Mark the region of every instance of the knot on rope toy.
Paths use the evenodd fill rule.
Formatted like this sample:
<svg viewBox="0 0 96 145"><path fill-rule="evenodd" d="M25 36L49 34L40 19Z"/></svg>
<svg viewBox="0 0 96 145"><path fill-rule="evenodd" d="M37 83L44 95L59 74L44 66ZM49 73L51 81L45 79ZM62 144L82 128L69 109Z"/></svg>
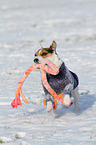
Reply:
<svg viewBox="0 0 96 145"><path fill-rule="evenodd" d="M17 89L15 94L15 98L11 104L11 105L14 109L16 107L17 109L18 105L22 105L21 103L20 96L21 96L24 102L27 103L28 103L28 102L22 93L21 86L22 88L23 83L27 77L30 72L37 68L40 68L42 80L43 84L48 91L54 98L54 102L53 109L55 110L57 108L56 103L59 101L64 104L63 101L63 94L61 94L57 95L56 93L51 87L47 81L46 74L46 72L53 75L57 75L59 72L59 70L56 65L54 65L51 61L47 60L45 60L40 64L35 64L27 69L20 80L17 86ZM72 105L73 103L72 101L71 103L68 107ZM43 104L45 104L45 102L43 99Z"/></svg>

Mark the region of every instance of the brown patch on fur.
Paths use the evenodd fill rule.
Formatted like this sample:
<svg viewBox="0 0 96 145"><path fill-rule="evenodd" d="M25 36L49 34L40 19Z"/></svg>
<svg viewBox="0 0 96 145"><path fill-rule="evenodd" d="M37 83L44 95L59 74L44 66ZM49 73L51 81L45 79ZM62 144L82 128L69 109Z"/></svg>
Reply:
<svg viewBox="0 0 96 145"><path fill-rule="evenodd" d="M39 49L35 54L35 56L39 56L40 50L42 49Z"/></svg>
<svg viewBox="0 0 96 145"><path fill-rule="evenodd" d="M51 46L50 47L56 51L57 43L54 41L53 41Z"/></svg>
<svg viewBox="0 0 96 145"><path fill-rule="evenodd" d="M42 48L38 50L35 54L35 56L43 56L41 57L46 58L52 56L56 51L56 47L57 45L55 41L53 41L51 46L48 48Z"/></svg>

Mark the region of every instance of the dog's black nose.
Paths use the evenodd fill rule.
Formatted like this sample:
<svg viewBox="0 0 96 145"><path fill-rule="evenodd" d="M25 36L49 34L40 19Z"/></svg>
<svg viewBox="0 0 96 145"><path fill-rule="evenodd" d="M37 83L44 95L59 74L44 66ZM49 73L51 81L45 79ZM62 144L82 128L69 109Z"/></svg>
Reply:
<svg viewBox="0 0 96 145"><path fill-rule="evenodd" d="M39 59L37 58L35 58L34 61L35 63L39 63Z"/></svg>

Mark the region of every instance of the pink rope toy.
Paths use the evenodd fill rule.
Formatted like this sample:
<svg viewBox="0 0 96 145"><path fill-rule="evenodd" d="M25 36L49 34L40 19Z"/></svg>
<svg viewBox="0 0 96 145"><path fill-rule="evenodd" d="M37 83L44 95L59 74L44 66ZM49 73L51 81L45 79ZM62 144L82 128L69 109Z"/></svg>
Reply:
<svg viewBox="0 0 96 145"><path fill-rule="evenodd" d="M27 103L28 103L28 102L22 93L21 86L22 88L23 83L27 77L30 72L37 68L40 68L41 72L41 75L43 84L45 87L54 98L54 102L53 109L56 109L57 108L56 103L58 101L59 101L64 104L63 101L62 95L64 94L57 95L56 93L51 87L48 83L47 80L46 76L46 72L53 75L57 75L59 73L59 69L54 64L48 60L44 60L43 63L35 64L26 70L24 74L20 80L17 86L17 89L15 94L15 98L11 104L11 105L14 109L16 107L17 109L18 105L22 105L21 103L20 96L21 96L24 102ZM73 103L71 101L70 107Z"/></svg>

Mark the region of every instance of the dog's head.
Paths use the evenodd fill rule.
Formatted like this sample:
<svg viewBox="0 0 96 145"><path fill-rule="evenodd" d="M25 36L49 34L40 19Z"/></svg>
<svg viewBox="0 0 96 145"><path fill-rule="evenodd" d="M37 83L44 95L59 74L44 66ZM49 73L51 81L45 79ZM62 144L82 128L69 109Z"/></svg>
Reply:
<svg viewBox="0 0 96 145"><path fill-rule="evenodd" d="M51 47L46 48L42 48L38 50L35 54L35 57L34 62L37 63L42 63L43 60L47 58L49 58L54 54L56 53L56 47L57 45L55 41L53 41L51 45L49 46Z"/></svg>

